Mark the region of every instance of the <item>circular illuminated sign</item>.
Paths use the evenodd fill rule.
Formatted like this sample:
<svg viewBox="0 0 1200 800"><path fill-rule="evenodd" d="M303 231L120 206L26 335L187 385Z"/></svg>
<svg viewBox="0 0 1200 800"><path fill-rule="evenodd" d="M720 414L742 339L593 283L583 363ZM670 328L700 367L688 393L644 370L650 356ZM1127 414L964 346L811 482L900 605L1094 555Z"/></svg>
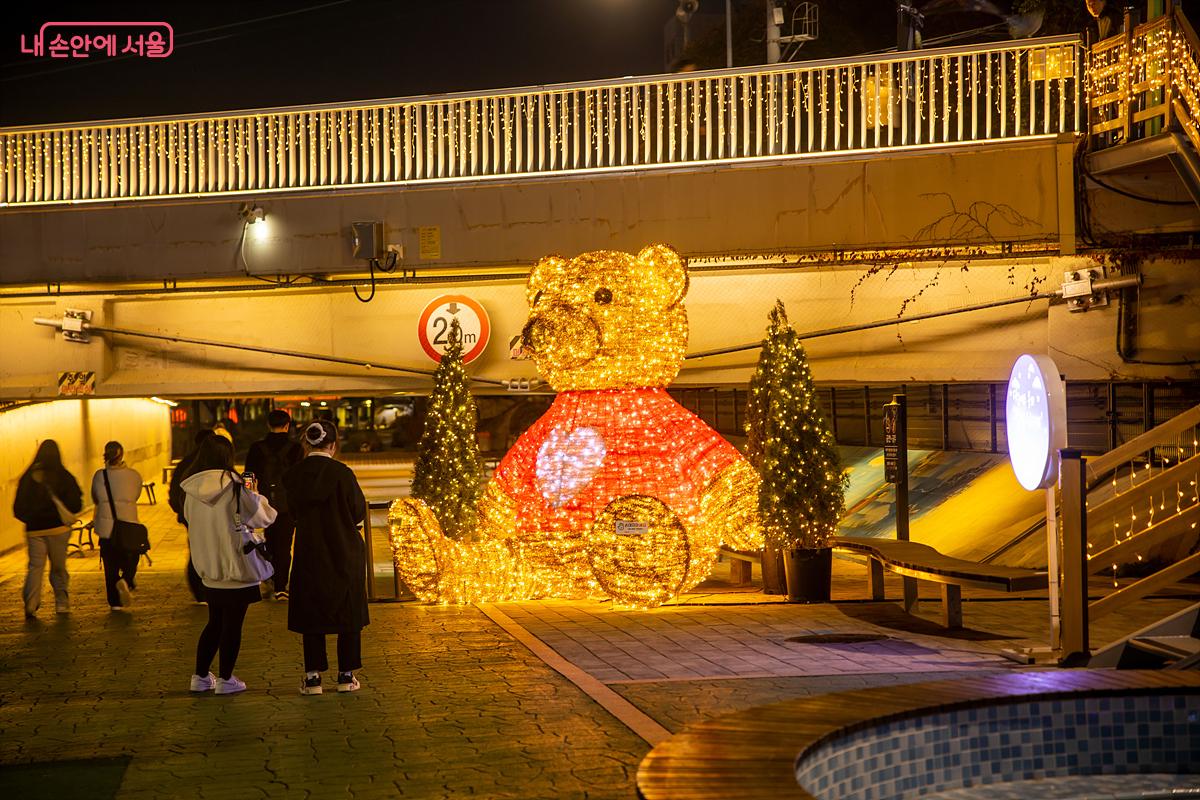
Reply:
<svg viewBox="0 0 1200 800"><path fill-rule="evenodd" d="M418 324L418 335L423 350L435 362L439 363L448 345L451 320L458 320L463 339L463 362L468 364L484 352L490 336L490 323L487 313L478 302L465 296L455 295L444 295L430 302L421 313Z"/></svg>
<svg viewBox="0 0 1200 800"><path fill-rule="evenodd" d="M1049 356L1023 354L1014 363L1008 384L1006 406L1006 427L1010 462L1019 483L1028 490L1048 487L1057 480L1058 451L1066 446L1066 413L1065 388L1056 364Z"/></svg>

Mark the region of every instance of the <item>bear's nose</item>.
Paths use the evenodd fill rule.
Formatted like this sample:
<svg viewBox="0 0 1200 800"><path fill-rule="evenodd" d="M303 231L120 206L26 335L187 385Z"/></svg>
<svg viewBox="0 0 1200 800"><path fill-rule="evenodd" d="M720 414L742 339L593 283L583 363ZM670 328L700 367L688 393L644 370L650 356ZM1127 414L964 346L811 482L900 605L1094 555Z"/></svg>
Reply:
<svg viewBox="0 0 1200 800"><path fill-rule="evenodd" d="M525 324L519 337L520 342L522 349L530 353L534 352L532 333L533 327L537 321L537 317L532 314Z"/></svg>

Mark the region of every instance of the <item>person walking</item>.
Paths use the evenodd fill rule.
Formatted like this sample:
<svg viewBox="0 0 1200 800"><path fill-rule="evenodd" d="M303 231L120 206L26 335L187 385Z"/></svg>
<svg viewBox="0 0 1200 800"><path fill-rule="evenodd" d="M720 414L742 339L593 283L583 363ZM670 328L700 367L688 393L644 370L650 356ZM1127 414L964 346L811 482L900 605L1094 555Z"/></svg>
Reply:
<svg viewBox="0 0 1200 800"><path fill-rule="evenodd" d="M302 635L305 674L301 682L301 694L317 695L322 693L321 673L329 669L325 635L337 635L337 692L354 692L361 687L353 672L361 668L361 630L369 623L365 579L366 561L365 542L357 527L367 516L367 503L352 470L333 458L337 451L338 431L333 422L319 419L306 427L302 439L306 457L286 473L283 482L296 523L295 545L288 619L288 629Z"/></svg>
<svg viewBox="0 0 1200 800"><path fill-rule="evenodd" d="M192 559L203 584L208 607L208 622L198 638L194 671L189 691L231 694L246 690L246 684L233 674L241 643L243 622L249 605L260 600L259 583L271 575L271 566L258 552L252 530L273 523L277 514L264 497L245 484L234 468L232 447L224 437L210 436L203 441L181 485L185 493L184 515L188 522ZM219 652L218 677L208 670Z"/></svg>
<svg viewBox="0 0 1200 800"><path fill-rule="evenodd" d="M177 521L187 529L188 523L184 513L185 494L182 487L182 481L190 472L191 465L195 459L204 440L213 435L212 430L202 429L195 434L193 449L180 460L173 472L168 491L168 503L171 509L176 512ZM187 584L195 602L199 604L206 604L203 585L191 559L189 536L188 541L189 550L186 571Z"/></svg>
<svg viewBox="0 0 1200 800"><path fill-rule="evenodd" d="M70 613L67 549L71 528L82 508L82 492L76 480L63 465L59 447L54 440L47 439L39 445L32 463L20 477L13 508L14 516L26 526L28 557L27 574L23 589L25 619L35 619L41 603L42 577L47 558L51 562L50 582L55 594L56 614Z"/></svg>
<svg viewBox="0 0 1200 800"><path fill-rule="evenodd" d="M289 438L291 418L287 411L274 408L267 417L269 432L265 438L251 445L246 460L246 472L254 475L259 491L277 512L276 520L264 533L274 572L272 587L276 600L287 600L289 579L295 524L283 486L283 476L288 469L301 461L304 456L301 446Z"/></svg>
<svg viewBox="0 0 1200 800"><path fill-rule="evenodd" d="M137 501L142 493L143 477L124 463L124 449L120 442L110 441L104 447L104 468L96 471L91 483L91 496L95 506L94 529L100 540L100 557L103 563L107 601L112 611L126 611L132 605L139 555L122 549L112 540L114 518L128 522L138 522Z"/></svg>

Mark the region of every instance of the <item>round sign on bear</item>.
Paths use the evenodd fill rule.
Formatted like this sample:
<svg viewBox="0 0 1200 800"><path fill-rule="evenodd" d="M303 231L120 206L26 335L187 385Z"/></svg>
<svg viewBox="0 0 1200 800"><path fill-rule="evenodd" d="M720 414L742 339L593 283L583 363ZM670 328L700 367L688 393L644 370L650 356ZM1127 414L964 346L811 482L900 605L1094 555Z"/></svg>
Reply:
<svg viewBox="0 0 1200 800"><path fill-rule="evenodd" d="M459 295L445 295L432 300L421 313L418 324L418 335L423 350L434 361L439 363L449 343L449 334L452 320L457 319L462 335L464 363L469 363L484 352L490 336L490 323L487 313L480 303L468 297Z"/></svg>
<svg viewBox="0 0 1200 800"><path fill-rule="evenodd" d="M1010 461L1019 483L1028 490L1048 487L1056 481L1058 472L1058 451L1066 446L1066 414L1065 387L1056 364L1049 356L1024 354L1014 363L1008 384L1006 404L1006 428Z"/></svg>

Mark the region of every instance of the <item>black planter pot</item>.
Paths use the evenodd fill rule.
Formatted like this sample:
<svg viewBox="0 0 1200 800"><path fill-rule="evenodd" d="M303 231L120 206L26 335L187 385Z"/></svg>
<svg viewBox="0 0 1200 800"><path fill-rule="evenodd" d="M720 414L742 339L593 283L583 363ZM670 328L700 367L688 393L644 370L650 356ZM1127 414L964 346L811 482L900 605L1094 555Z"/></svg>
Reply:
<svg viewBox="0 0 1200 800"><path fill-rule="evenodd" d="M829 603L831 591L831 578L832 546L822 548L800 548L786 549L782 551L787 588L788 601L800 603Z"/></svg>

